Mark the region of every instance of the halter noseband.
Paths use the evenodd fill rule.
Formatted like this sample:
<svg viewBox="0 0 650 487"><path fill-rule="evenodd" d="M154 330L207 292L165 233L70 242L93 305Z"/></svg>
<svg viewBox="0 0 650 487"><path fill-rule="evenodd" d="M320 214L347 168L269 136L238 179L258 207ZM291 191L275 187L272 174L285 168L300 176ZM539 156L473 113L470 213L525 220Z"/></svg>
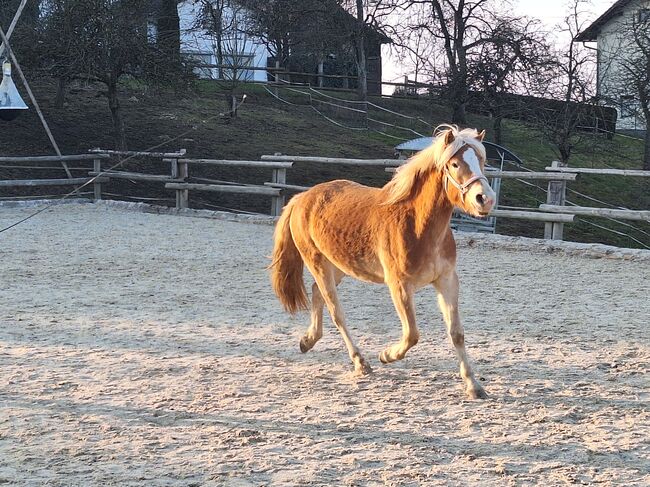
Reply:
<svg viewBox="0 0 650 487"><path fill-rule="evenodd" d="M464 183L462 184L456 181L450 173L448 169L445 169L446 178L445 183L445 191L447 191L448 183L449 182L459 190L461 197L461 201L465 202L464 201L465 194L469 191L469 187L474 183L480 180L489 181L484 175L474 175Z"/></svg>

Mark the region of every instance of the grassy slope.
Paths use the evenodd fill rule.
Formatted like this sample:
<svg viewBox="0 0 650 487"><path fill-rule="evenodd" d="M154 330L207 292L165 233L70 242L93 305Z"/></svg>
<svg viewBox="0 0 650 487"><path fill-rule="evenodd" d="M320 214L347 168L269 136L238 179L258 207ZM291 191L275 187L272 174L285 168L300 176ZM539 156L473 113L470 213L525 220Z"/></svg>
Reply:
<svg viewBox="0 0 650 487"><path fill-rule="evenodd" d="M226 108L222 94L214 84L202 83L192 92L174 93L134 87L124 90L122 98L128 130L129 148L140 150L175 139L160 148L166 150L186 148L191 157L258 159L263 154L279 152L287 154L369 158L393 156L394 138L382 134L344 129L330 123L307 107L290 106L277 101L259 86L244 86L247 98L236 120L229 121L218 115ZM41 83L35 90L63 153L81 153L92 147L112 148L111 123L105 100L94 87L76 88L69 95L67 108L57 111L51 105L53 86ZM592 139L577 149L571 166L638 168L642 149L641 142L617 136L611 141ZM617 205L640 209L650 207L649 182L626 178L586 177L569 188ZM1 122L0 153L15 155L51 154L52 150L34 112L30 112L12 123ZM428 124L401 118L373 109L371 113L374 118L399 124L427 135L432 127L449 119L446 107L415 100L375 100L380 106L426 120ZM516 122L506 122L504 131L505 145L519 155L530 169L542 169L557 157L536 131ZM288 181L297 184L310 184L335 178L350 178L373 185L382 185L388 178L381 169L310 166L299 166L289 171ZM268 211L268 198L226 195L195 195L192 206L240 208L250 211ZM596 241L627 246L639 246L632 240L581 222L565 228L567 239L582 241ZM515 206L535 206L546 198L542 191L515 181L505 181L500 203ZM214 179L258 183L269 180L268 171L211 168L202 170L192 168L191 175ZM172 195L156 185L136 184L123 181L110 184L109 192L170 199ZM542 236L542 225L523 221L501 220L498 227L501 233ZM591 222L629 233L650 246L650 236L606 220L592 219ZM134 160L127 168L162 173L168 169ZM488 127L490 121L481 116L470 116L470 126ZM282 95L296 103L307 103L307 96L283 91ZM25 172L0 168L0 177L26 177ZM569 198L579 204L601 206L570 193ZM415 137L412 133L391 129L390 134L406 138ZM324 111L340 120L343 114L333 111L326 105L319 105ZM649 234L650 225L629 221Z"/></svg>

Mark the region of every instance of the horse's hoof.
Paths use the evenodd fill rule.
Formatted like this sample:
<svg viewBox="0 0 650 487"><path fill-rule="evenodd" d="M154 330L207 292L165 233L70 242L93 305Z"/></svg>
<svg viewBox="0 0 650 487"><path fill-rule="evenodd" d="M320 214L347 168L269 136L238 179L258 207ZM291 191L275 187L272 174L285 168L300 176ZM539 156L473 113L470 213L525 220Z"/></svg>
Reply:
<svg viewBox="0 0 650 487"><path fill-rule="evenodd" d="M314 344L310 342L310 340L305 336L301 338L299 346L302 353L306 353L307 352L312 348Z"/></svg>
<svg viewBox="0 0 650 487"><path fill-rule="evenodd" d="M354 375L359 377L366 376L372 373L372 369L370 366L365 360L361 359L358 363L355 364L355 370Z"/></svg>
<svg viewBox="0 0 650 487"><path fill-rule="evenodd" d="M467 389L467 393L470 399L486 399L489 397L488 396L484 389L479 385L480 386L475 386Z"/></svg>
<svg viewBox="0 0 650 487"><path fill-rule="evenodd" d="M387 364L391 362L392 361L388 360L387 353L385 349L384 351L380 352L379 357L380 362L384 364Z"/></svg>

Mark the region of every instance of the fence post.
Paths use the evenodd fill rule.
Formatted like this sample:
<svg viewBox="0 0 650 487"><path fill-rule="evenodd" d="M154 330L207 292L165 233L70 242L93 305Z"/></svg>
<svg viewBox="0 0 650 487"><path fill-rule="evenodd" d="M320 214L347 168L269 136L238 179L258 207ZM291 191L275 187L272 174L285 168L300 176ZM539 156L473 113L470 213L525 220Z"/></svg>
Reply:
<svg viewBox="0 0 650 487"><path fill-rule="evenodd" d="M189 190L185 189L176 190L176 209L184 209L189 207ZM176 160L176 179L181 179L185 181L188 177L188 163L183 161Z"/></svg>
<svg viewBox="0 0 650 487"><path fill-rule="evenodd" d="M566 196L566 181L549 181L547 195L547 204L563 206L565 204ZM548 222L545 225L544 239L563 240L563 231L564 223ZM554 168L567 166L558 161L553 161L551 165Z"/></svg>
<svg viewBox="0 0 650 487"><path fill-rule="evenodd" d="M169 162L170 164L170 169L171 179L177 179L178 177L178 159L174 158L172 159L163 159L164 162Z"/></svg>
<svg viewBox="0 0 650 487"><path fill-rule="evenodd" d="M272 196L271 214L274 216L279 216L286 202L286 198L281 189L280 196ZM273 169L271 182L276 183L286 184L286 168L277 168ZM278 156L282 154L276 152L274 155Z"/></svg>
<svg viewBox="0 0 650 487"><path fill-rule="evenodd" d="M94 202L101 201L101 183L96 180L93 185L94 187ZM93 172L97 174L96 179L101 173L101 159L93 159Z"/></svg>
<svg viewBox="0 0 650 487"><path fill-rule="evenodd" d="M278 86L280 82L280 61L276 59L275 63L274 80L274 84L273 91L276 97L278 97L279 93Z"/></svg>

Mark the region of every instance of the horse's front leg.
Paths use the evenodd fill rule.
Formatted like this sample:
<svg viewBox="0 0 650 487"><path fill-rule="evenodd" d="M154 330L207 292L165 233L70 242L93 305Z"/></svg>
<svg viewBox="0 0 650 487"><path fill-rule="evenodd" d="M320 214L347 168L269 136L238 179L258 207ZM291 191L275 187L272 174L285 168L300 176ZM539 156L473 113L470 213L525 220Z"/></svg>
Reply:
<svg viewBox="0 0 650 487"><path fill-rule="evenodd" d="M460 362L460 374L466 384L466 392L472 399L487 398L487 395L482 387L475 378L465 349L464 340L464 331L460 319L458 307L459 283L455 270L438 278L434 285L438 293L438 302L444 318L447 328L448 334L454 346Z"/></svg>
<svg viewBox="0 0 650 487"><path fill-rule="evenodd" d="M419 338L419 334L415 320L415 314L413 302L413 287L401 281L396 280L394 281L389 281L388 284L393 302L402 324L402 337L401 341L389 347L380 353L379 358L382 363L388 363L403 359L407 351L417 343Z"/></svg>

